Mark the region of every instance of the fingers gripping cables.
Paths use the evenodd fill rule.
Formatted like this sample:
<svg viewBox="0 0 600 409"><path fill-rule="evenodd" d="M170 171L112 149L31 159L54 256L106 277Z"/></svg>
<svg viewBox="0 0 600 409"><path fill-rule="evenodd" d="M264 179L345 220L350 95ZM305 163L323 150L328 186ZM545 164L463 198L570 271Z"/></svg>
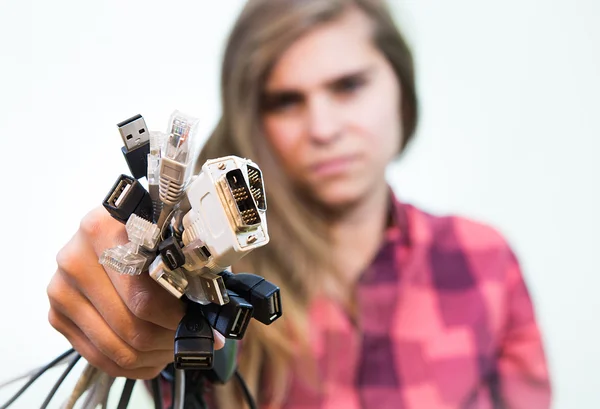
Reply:
<svg viewBox="0 0 600 409"><path fill-rule="evenodd" d="M189 307L175 335L174 379L179 379L185 370L206 371L206 379L224 381L223 376L211 375L215 357L213 346L212 327L231 340L242 339L252 316L267 326L282 315L279 288L258 275L248 274L238 276L226 270L249 252L270 242L266 220L267 202L260 167L250 160L234 156L227 156L206 161L198 175L191 175L192 161L195 156L197 119L176 111L171 116L166 134L149 130L140 114L118 124L125 145L124 154L133 176L121 175L104 200L104 206L116 220L126 224L129 243L104 251L99 261L107 268L129 275L148 274L174 297L186 300ZM138 180L144 176L148 179L148 192ZM146 148L149 154L143 158L136 153ZM179 405L183 398L176 394L175 401ZM232 366L220 363L219 368ZM131 135L140 137L132 142ZM229 370L228 379L234 374ZM138 170L147 169L145 174Z"/></svg>
<svg viewBox="0 0 600 409"><path fill-rule="evenodd" d="M199 175L192 175L193 161L197 155L197 119L175 110L170 118L166 133L149 130L143 117L139 114L117 124L124 145L122 151L132 175L121 175L103 200L103 205L113 218L125 224L129 242L104 251L98 260L104 267L126 275L148 274L169 293L187 303L187 313L180 323L174 339L174 361L171 372L176 385L173 404L177 407L183 407L185 392L185 371L192 371L189 379L199 382L227 382L235 375L241 386L245 385L235 370L236 351L235 342L243 337L251 317L268 326L282 315L280 288L256 274L234 274L226 270L245 255L269 242L266 214L267 204L262 174L258 165L248 159L232 156L211 159L204 163ZM86 396L83 408L106 406L108 394L115 379L87 364L81 375L72 394L62 408L73 408L81 396ZM24 375L30 379L1 409L7 409L46 370L67 360L71 363L55 385L41 407L47 406L62 382L77 363L79 355L71 349L32 375ZM127 379L118 407L125 408L129 402L135 381ZM213 347L213 328L227 338L226 348L216 354ZM152 382L156 407L162 407L159 383L157 378ZM256 407L251 395L243 388L250 407ZM143 185L143 178L147 179L148 190Z"/></svg>
<svg viewBox="0 0 600 409"><path fill-rule="evenodd" d="M217 376L210 372L215 364L214 359L212 328L231 340L242 339L252 316L264 325L269 325L282 315L279 288L256 274L233 274L226 269L251 251L269 243L266 215L267 203L262 175L259 166L250 160L234 156L215 158L204 163L199 175L191 175L192 160L195 156L197 119L175 111L171 116L166 134L149 131L148 156L143 160L134 154L125 155L134 178L122 175L105 198L104 206L114 218L126 224L129 242L104 252L99 263L122 274L137 275L147 273L167 291L175 297L186 300L188 308L175 336L174 379L179 379L185 370L206 371L206 379L224 381L223 375ZM142 136L128 147L127 136L141 134L148 131L145 121L138 115L118 125L127 149L137 152L147 142ZM149 191L142 188L138 180L143 176L134 170L146 167ZM182 397L176 393L175 402L180 405ZM227 380L233 375L233 371L228 371ZM218 368L232 367L221 363Z"/></svg>

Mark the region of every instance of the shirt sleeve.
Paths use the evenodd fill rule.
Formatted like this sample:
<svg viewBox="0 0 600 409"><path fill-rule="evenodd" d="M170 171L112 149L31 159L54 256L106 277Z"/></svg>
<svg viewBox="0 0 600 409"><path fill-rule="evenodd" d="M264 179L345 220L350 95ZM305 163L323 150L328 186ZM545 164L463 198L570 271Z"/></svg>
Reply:
<svg viewBox="0 0 600 409"><path fill-rule="evenodd" d="M536 321L533 304L516 257L511 251L507 275L507 314L506 329L499 353L498 368L498 385L499 398L501 403L500 407L510 409L549 409L551 400L551 390L549 376L541 334Z"/></svg>

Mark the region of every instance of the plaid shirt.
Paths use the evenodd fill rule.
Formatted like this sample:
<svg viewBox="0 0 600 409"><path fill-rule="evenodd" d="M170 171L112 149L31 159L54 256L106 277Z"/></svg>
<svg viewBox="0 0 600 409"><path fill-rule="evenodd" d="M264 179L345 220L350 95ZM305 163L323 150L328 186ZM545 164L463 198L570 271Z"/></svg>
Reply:
<svg viewBox="0 0 600 409"><path fill-rule="evenodd" d="M374 261L361 277L357 290L359 309L358 322L354 323L340 306L328 299L317 299L310 310L313 326L312 345L318 364L319 378L309 380L296 375L291 382L284 409L332 409L385 408L422 409L477 408L541 409L550 407L550 383L540 333L536 324L533 307L516 258L503 238L491 228L459 217L435 217L409 205L400 203L394 198L394 223L386 233L386 239Z"/></svg>

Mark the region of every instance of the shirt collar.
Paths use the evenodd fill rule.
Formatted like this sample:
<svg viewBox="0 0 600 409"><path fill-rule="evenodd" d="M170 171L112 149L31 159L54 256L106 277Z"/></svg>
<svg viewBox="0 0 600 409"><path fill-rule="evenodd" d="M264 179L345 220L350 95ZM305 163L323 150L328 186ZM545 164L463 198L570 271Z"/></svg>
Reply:
<svg viewBox="0 0 600 409"><path fill-rule="evenodd" d="M391 187L389 187L388 214L388 222L385 234L385 242L393 242L406 245L409 245L408 222L407 211L406 207L407 205L401 202Z"/></svg>

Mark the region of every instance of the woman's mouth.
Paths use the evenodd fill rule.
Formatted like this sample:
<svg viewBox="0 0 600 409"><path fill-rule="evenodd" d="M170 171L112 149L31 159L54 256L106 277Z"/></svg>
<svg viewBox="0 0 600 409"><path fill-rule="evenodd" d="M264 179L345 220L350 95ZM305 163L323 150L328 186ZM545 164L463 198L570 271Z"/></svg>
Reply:
<svg viewBox="0 0 600 409"><path fill-rule="evenodd" d="M358 157L357 155L348 155L346 156L342 156L329 159L318 162L310 166L310 169L312 173L318 176L332 176L342 174L347 172L354 166L357 161Z"/></svg>

